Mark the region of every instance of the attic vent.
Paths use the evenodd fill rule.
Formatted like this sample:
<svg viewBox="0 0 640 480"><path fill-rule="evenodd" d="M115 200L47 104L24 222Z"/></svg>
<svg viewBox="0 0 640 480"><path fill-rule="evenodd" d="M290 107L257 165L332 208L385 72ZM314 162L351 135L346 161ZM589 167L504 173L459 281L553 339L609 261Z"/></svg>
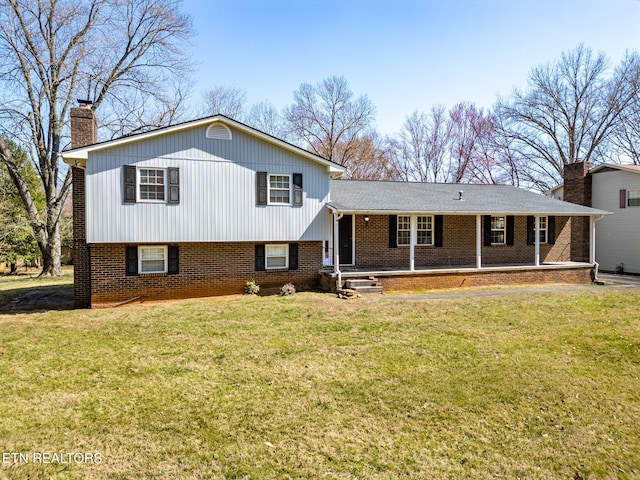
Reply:
<svg viewBox="0 0 640 480"><path fill-rule="evenodd" d="M207 128L206 133L206 138L210 139L223 140L231 140L232 138L231 130L226 126L222 124L218 123L214 123Z"/></svg>

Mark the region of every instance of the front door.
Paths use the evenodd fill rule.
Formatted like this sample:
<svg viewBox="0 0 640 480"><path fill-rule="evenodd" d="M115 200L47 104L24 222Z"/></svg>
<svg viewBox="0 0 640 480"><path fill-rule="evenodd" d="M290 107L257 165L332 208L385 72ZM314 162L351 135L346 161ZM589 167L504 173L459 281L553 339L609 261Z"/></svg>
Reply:
<svg viewBox="0 0 640 480"><path fill-rule="evenodd" d="M353 219L352 215L344 215L339 221L339 259L340 265L353 265Z"/></svg>

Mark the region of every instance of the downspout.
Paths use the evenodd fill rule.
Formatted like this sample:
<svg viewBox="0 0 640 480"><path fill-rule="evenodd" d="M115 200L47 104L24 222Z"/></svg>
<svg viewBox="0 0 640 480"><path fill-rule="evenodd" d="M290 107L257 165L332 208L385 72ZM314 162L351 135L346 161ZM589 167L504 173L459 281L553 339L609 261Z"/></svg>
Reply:
<svg viewBox="0 0 640 480"><path fill-rule="evenodd" d="M342 288L342 279L341 272L339 266L339 221L343 218L344 214L333 212L334 220L334 230L333 253L334 273L337 278L336 289L339 290Z"/></svg>

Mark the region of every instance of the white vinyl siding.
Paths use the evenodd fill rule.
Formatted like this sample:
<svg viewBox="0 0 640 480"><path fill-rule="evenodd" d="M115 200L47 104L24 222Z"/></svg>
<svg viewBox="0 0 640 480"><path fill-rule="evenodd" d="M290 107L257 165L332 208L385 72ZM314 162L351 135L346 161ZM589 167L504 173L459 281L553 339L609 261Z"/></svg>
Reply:
<svg viewBox="0 0 640 480"><path fill-rule="evenodd" d="M329 238L329 214L326 204L329 200L329 177L327 167L237 130L233 130L233 140L212 140L205 137L206 126L132 143L91 154L86 171L87 231L87 242L92 243L137 243L230 242L237 241L260 242L320 241ZM157 169L180 168L180 203L175 205L157 201L149 201L127 204L122 201L122 165L132 165L138 168ZM304 204L296 208L261 208L256 205L256 174L261 170L273 175L290 175L294 172L303 174Z"/></svg>
<svg viewBox="0 0 640 480"><path fill-rule="evenodd" d="M620 209L620 190L626 190L628 206L629 191L640 191L640 174L632 172L615 170L595 172L592 176L592 207L614 213L604 216L595 222L596 238L596 259L602 271L615 271L618 265L623 264L624 272L640 274L640 212L640 208L630 207Z"/></svg>
<svg viewBox="0 0 640 480"><path fill-rule="evenodd" d="M269 245L268 243L265 247L265 268L267 269L288 268L288 244L283 244Z"/></svg>
<svg viewBox="0 0 640 480"><path fill-rule="evenodd" d="M138 249L139 273L143 274L160 273L167 273L167 246L140 246Z"/></svg>

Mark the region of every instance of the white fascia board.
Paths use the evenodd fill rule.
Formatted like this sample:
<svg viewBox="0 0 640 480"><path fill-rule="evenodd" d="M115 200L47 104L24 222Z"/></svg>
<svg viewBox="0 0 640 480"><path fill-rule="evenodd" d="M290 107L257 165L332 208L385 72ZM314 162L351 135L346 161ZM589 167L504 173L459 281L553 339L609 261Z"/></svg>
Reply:
<svg viewBox="0 0 640 480"><path fill-rule="evenodd" d="M90 152L96 151L154 137L214 123L219 122L237 129L306 158L327 167L328 172L332 175L340 176L345 172L346 168L289 143L224 116L216 115L216 116L200 119L135 135L122 137L118 139L103 142L67 151L61 153L63 160L70 165L85 165Z"/></svg>
<svg viewBox="0 0 640 480"><path fill-rule="evenodd" d="M447 211L395 210L372 210L342 209L337 206L328 204L328 207L332 212L346 214L371 215L433 215L454 216L459 215L464 216L487 215L506 215L523 216L527 215L552 216L584 216L586 217L598 215L608 215L613 213L600 210L595 210L589 213L581 212L558 212L516 211L518 212L510 211Z"/></svg>

